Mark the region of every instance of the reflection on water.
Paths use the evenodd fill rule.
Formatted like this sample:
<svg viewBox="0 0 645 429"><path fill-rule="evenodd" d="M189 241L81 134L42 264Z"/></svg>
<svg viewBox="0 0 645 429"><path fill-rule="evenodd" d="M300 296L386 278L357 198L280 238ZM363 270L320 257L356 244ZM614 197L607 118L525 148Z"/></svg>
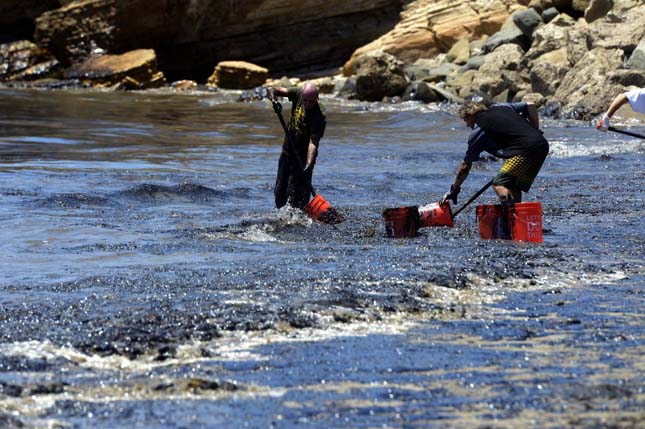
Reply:
<svg viewBox="0 0 645 429"><path fill-rule="evenodd" d="M504 427L637 427L645 421L639 356L644 351L642 330L643 200L642 141L596 131L582 123L544 122L545 135L553 148L528 198L543 202L545 234L542 245L479 240L473 206L460 215L454 228L423 228L415 239L387 239L380 215L383 208L435 202L445 193L464 150L468 132L449 105L358 103L325 98L329 122L314 175L316 189L349 219L334 227L313 222L296 209L274 210L272 188L280 150L281 128L268 102L237 103L237 93L147 93L55 92L0 90L0 271L0 427L49 427L57 422L75 427L296 427L382 426L439 427L481 427L502 422ZM461 194L465 200L495 174L501 162L489 159L476 163ZM479 198L481 203L495 202L492 190Z"/></svg>

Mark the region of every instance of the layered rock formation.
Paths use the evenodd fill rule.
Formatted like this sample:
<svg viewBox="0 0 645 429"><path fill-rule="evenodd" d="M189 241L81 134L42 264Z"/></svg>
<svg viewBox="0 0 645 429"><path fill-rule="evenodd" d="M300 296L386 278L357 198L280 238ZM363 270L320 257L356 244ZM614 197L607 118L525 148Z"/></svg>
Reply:
<svg viewBox="0 0 645 429"><path fill-rule="evenodd" d="M114 54L141 48L150 48L156 51L161 69L174 79L190 77L204 81L212 72L215 65L222 60L245 60L268 68L275 73L281 73L324 69L342 64L354 49L390 30L397 22L402 0L356 0L351 2L335 0L248 0L244 1L212 0L172 1L162 0L84 0L68 2L65 6L40 14L35 20L35 41L53 52L61 62L68 65L84 60L97 48Z"/></svg>
<svg viewBox="0 0 645 429"><path fill-rule="evenodd" d="M164 83L164 74L172 80L189 79L203 83L212 75L211 84L228 88L245 88L260 83L266 73L274 77L305 75L326 70L332 76L343 66L343 75L316 80L322 91L372 101L401 98L429 102L442 99L459 102L466 98L481 97L496 101L531 100L545 107L544 112L586 120L604 109L614 96L630 87L645 86L644 70L645 56L644 0L346 0L38 0L5 0L0 6L0 43L0 64L0 80L24 80L63 76L94 85L106 85L118 88L146 88ZM214 71L216 65L225 61L252 62L230 74L223 69ZM250 78L247 72L257 67L262 71ZM105 64L114 66L110 74L105 74Z"/></svg>
<svg viewBox="0 0 645 429"><path fill-rule="evenodd" d="M362 58L377 55L393 55L406 61L408 75L417 87L419 82L439 84L454 95L453 99L476 97L496 101L533 101L545 107L545 112L578 119L590 119L605 109L617 94L633 87L645 85L642 45L645 48L645 3L638 0L534 0L530 2L512 2L501 0L456 1L452 0L415 0L408 4L400 22L392 31L356 51L342 69L344 74L360 80L365 72L355 65L362 63ZM358 91L358 98L369 100L393 95L383 90L379 93Z"/></svg>

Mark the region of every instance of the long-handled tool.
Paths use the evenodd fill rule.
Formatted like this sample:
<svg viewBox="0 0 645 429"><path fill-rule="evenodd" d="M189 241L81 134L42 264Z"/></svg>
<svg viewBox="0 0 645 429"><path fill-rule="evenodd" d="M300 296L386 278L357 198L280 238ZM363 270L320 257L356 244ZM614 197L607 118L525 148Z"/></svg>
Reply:
<svg viewBox="0 0 645 429"><path fill-rule="evenodd" d="M478 191L456 211L452 213L452 217L454 218L469 205L491 186L493 184L493 180L492 179L488 182Z"/></svg>
<svg viewBox="0 0 645 429"><path fill-rule="evenodd" d="M629 131L625 130L618 129L611 126L607 128L609 129L607 130L626 135L643 139L645 139L645 135L643 135Z"/></svg>
<svg viewBox="0 0 645 429"><path fill-rule="evenodd" d="M492 185L493 180L490 180L455 212L452 212L448 201L444 202L433 203L419 208L420 227L438 226L444 226L453 227L454 216L455 217L476 199L487 189Z"/></svg>
<svg viewBox="0 0 645 429"><path fill-rule="evenodd" d="M315 190L309 179L304 175L304 165L299 155L293 146L291 138L286 123L282 114L282 105L276 99L271 99L273 108L278 117L286 135L287 143L287 147L291 155L295 161L300 174L303 178L307 187L313 198L303 209L310 217L323 223L332 224L336 224L345 220L343 216L326 201L322 195L318 194Z"/></svg>

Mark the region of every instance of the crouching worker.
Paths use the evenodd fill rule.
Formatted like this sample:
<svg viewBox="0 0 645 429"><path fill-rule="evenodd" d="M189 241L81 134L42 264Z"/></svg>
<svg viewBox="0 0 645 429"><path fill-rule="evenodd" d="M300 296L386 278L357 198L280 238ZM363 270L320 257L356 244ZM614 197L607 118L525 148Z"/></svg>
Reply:
<svg viewBox="0 0 645 429"><path fill-rule="evenodd" d="M281 87L269 88L269 96L272 100L276 97L287 97L292 102L291 115L288 123L287 130L278 164L277 176L274 190L276 207L281 209L287 202L293 207L303 209L310 200L312 175L317 155L320 140L323 136L326 125L326 118L323 106L319 103L317 87L312 83L305 83L302 88L285 88Z"/></svg>
<svg viewBox="0 0 645 429"><path fill-rule="evenodd" d="M493 182L493 188L501 202L522 202L522 192L528 192L548 153L549 145L539 128L539 120L536 108L532 103L508 103L492 105L489 109L482 103L467 103L459 110L459 115L473 131L469 137L467 151L458 168L449 192L444 195L442 203L451 200L456 204L462 184L468 175L474 161L478 160L481 152L485 151L496 157L506 159Z"/></svg>

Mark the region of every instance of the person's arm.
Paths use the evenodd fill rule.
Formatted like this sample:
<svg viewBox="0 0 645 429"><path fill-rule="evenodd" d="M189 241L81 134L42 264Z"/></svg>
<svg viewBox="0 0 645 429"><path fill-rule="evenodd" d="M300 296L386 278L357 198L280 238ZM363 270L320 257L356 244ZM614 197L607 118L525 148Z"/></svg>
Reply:
<svg viewBox="0 0 645 429"><path fill-rule="evenodd" d="M269 92L269 98L273 100L276 96L281 97L286 97L288 94L288 89L284 87L270 87L268 88Z"/></svg>
<svg viewBox="0 0 645 429"><path fill-rule="evenodd" d="M467 177L472 166L473 163L462 160L459 165L456 173L453 186L456 187L460 192L461 186Z"/></svg>
<svg viewBox="0 0 645 429"><path fill-rule="evenodd" d="M448 200L452 200L454 204L457 204L457 197L461 189L461 186L467 177L472 166L472 162L462 160L459 165L456 172L455 176L454 181L450 188L450 191L445 194L440 203L443 204Z"/></svg>
<svg viewBox="0 0 645 429"><path fill-rule="evenodd" d="M527 107L528 120L529 122L534 128L539 129L539 118L537 108L535 104L530 102L528 102L526 107Z"/></svg>
<svg viewBox="0 0 645 429"><path fill-rule="evenodd" d="M610 119L619 108L623 105L629 101L625 93L622 93L615 98L610 105L606 113L602 116L597 125L597 129L603 131L607 131L610 125Z"/></svg>
<svg viewBox="0 0 645 429"><path fill-rule="evenodd" d="M320 141L320 137L318 135L312 134L309 143L307 153L306 161L304 171L306 173L312 170L315 164L317 156L318 146Z"/></svg>
<svg viewBox="0 0 645 429"><path fill-rule="evenodd" d="M618 95L612 102L607 111L605 114L608 118L611 118L620 107L628 102L628 100L627 96L623 93L619 95Z"/></svg>

